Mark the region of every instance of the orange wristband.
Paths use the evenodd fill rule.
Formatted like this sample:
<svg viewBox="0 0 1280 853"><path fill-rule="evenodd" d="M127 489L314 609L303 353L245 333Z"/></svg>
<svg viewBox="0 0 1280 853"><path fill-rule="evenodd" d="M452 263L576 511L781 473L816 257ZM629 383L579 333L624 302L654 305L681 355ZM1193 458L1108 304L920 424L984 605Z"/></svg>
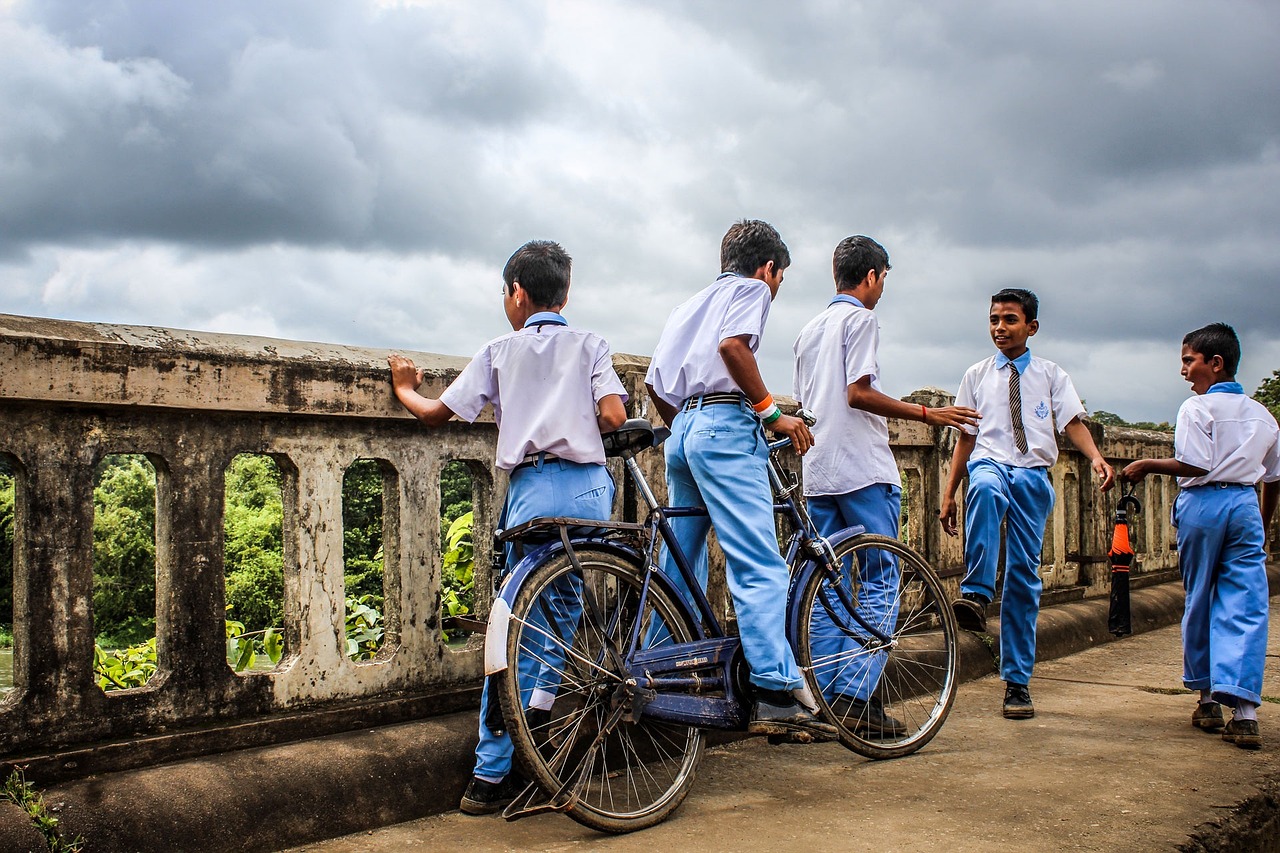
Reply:
<svg viewBox="0 0 1280 853"><path fill-rule="evenodd" d="M927 410L925 405L921 403L922 417L922 422L927 422Z"/></svg>
<svg viewBox="0 0 1280 853"><path fill-rule="evenodd" d="M766 394L766 396L762 401L752 404L752 408L757 414L761 414L767 411L775 404L771 394Z"/></svg>

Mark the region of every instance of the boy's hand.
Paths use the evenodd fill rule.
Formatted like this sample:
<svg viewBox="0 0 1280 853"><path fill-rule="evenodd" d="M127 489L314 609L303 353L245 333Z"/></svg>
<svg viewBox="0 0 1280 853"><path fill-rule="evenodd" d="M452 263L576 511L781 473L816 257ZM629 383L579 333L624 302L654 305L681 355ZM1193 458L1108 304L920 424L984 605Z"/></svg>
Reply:
<svg viewBox="0 0 1280 853"><path fill-rule="evenodd" d="M949 426L958 428L964 426L977 426L977 422L982 416L977 410L969 407L953 406L948 407L926 408L924 422L931 425Z"/></svg>
<svg viewBox="0 0 1280 853"><path fill-rule="evenodd" d="M943 499L939 513L939 519L946 534L953 537L957 536L957 504L954 497L947 496Z"/></svg>
<svg viewBox="0 0 1280 853"><path fill-rule="evenodd" d="M772 424L767 427L771 431L781 434L790 438L797 453L802 457L811 448L814 442L813 436L807 424L800 418L783 414Z"/></svg>
<svg viewBox="0 0 1280 853"><path fill-rule="evenodd" d="M393 354L388 357L388 363L391 369L393 386L410 390L415 390L423 383L425 376L424 372L416 367L412 360L397 354Z"/></svg>
<svg viewBox="0 0 1280 853"><path fill-rule="evenodd" d="M1115 472L1112 466L1101 457L1096 457L1093 461L1091 466L1095 476L1102 478L1102 482L1099 487L1101 492L1107 492L1114 486L1115 480Z"/></svg>
<svg viewBox="0 0 1280 853"><path fill-rule="evenodd" d="M1147 462L1150 460L1142 459L1130 463L1122 469L1120 476L1123 480L1134 483L1141 482L1149 472Z"/></svg>

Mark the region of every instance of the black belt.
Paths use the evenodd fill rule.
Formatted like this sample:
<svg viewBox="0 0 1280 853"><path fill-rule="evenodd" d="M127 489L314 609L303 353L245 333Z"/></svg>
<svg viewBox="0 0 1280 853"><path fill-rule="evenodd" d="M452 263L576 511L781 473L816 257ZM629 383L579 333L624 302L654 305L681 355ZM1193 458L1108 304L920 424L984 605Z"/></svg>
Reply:
<svg viewBox="0 0 1280 853"><path fill-rule="evenodd" d="M693 410L703 406L714 405L741 404L745 398L739 393L710 393L691 397L680 407L686 411Z"/></svg>
<svg viewBox="0 0 1280 853"><path fill-rule="evenodd" d="M560 457L544 452L527 453L523 461L512 469L512 473L522 469L537 466L540 462L544 464L548 462L557 461Z"/></svg>

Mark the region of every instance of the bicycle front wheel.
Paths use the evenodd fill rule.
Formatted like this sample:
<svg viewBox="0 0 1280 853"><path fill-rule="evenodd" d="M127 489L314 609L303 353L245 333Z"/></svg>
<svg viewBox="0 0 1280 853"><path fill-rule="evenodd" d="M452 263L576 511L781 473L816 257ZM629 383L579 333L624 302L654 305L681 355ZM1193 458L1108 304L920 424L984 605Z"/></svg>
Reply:
<svg viewBox="0 0 1280 853"><path fill-rule="evenodd" d="M513 601L507 648L509 665L500 678L502 708L517 759L546 792L573 801L566 813L584 825L606 832L627 832L652 826L666 818L682 802L693 780L705 741L699 728L643 717L631 722L622 685L628 676L622 661L638 622L640 649L692 640L693 632L682 611L657 585L651 585L641 608L641 568L612 553L586 547L575 551L580 570L562 553L532 572Z"/></svg>
<svg viewBox="0 0 1280 853"><path fill-rule="evenodd" d="M850 749L872 759L900 757L916 751L931 740L943 724L954 700L957 664L957 631L953 614L935 571L915 552L894 538L862 533L835 546L837 577L821 569L812 573L801 594L798 658L825 718L839 727L841 742Z"/></svg>

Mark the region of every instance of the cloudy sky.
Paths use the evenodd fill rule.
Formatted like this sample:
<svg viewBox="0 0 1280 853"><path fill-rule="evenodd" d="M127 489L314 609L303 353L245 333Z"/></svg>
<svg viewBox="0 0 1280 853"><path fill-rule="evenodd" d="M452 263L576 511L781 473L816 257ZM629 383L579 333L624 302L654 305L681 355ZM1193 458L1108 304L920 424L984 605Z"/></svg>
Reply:
<svg viewBox="0 0 1280 853"><path fill-rule="evenodd" d="M468 355L505 329L499 294L501 264L527 238L559 239L576 259L569 320L605 334L617 352L650 353L669 309L715 277L722 232L738 217L766 218L779 228L794 255L760 352L772 388L790 391L790 345L803 324L828 301L831 249L846 234L869 233L889 248L893 268L881 307L883 386L896 395L931 384L954 391L966 366L990 353L985 321L989 295L1002 286L1030 286L1042 297L1042 329L1032 350L1065 366L1089 405L1136 420L1169 420L1188 390L1176 371L1181 334L1214 319L1235 324L1246 347L1240 378L1250 392L1280 361L1280 6L1270 0L956 0L917 0L418 2L284 0L0 0L0 313L186 328Z"/></svg>

